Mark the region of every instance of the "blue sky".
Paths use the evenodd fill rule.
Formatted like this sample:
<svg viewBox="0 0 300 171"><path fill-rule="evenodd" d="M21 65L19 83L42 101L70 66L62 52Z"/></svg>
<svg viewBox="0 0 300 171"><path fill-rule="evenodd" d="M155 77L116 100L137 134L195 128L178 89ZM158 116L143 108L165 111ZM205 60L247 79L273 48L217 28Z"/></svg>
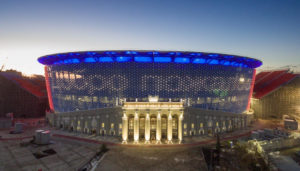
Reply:
<svg viewBox="0 0 300 171"><path fill-rule="evenodd" d="M43 74L43 66L37 62L37 58L46 54L71 51L94 50L121 50L125 49L148 50L177 50L225 53L252 57L262 60L264 64L262 68L275 67L280 67L288 65L300 65L300 1L296 0L211 0L204 1L198 0L146 0L104 0L69 0L42 0L0 0L0 66L4 63L7 69L12 68L17 69L27 74Z"/></svg>

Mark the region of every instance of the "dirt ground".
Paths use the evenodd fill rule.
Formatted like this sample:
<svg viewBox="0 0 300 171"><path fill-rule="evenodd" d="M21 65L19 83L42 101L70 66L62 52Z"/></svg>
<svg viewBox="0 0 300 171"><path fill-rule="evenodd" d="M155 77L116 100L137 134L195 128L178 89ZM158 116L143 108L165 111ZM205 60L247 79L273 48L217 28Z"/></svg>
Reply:
<svg viewBox="0 0 300 171"><path fill-rule="evenodd" d="M201 148L197 147L191 148L159 148L147 147L121 148L117 147L110 150L106 155L102 161L98 166L96 170L118 171L119 170L145 170L149 171L170 170L174 171L175 170L207 170L206 164L203 156Z"/></svg>

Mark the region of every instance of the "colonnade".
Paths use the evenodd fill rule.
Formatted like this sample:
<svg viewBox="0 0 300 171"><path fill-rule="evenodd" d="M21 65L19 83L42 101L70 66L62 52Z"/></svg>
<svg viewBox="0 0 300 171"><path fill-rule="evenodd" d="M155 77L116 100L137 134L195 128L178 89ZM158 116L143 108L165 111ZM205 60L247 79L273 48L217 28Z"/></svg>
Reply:
<svg viewBox="0 0 300 171"><path fill-rule="evenodd" d="M159 111L155 114L151 114L151 119L149 113L145 113L145 123L140 123L140 119L143 114L138 113L140 112L135 112L132 118L132 114L126 114L126 112L123 113L122 122L122 135L123 143L128 143L126 142L131 141L129 138L129 130L132 125L131 124L129 120L133 119L133 142L138 144L141 140L140 135L143 134L140 130L140 124L144 124L145 125L144 130L144 142L146 143L150 143L150 138L152 129L153 130L155 130L155 139L156 143L161 143L163 139L162 134L162 115ZM178 125L177 126L176 130L179 132L176 132L177 138L180 143L182 140L182 127L183 113L177 114L173 114L170 111L167 115L167 119L166 123L167 129L167 134L166 139L165 139L167 143L172 143L173 137L173 131L174 125ZM154 124L150 122L153 117L155 117L155 121L154 119L156 125L152 125ZM179 118L173 121L173 117ZM173 122L177 122L178 123L173 123ZM166 114L163 115L166 116Z"/></svg>

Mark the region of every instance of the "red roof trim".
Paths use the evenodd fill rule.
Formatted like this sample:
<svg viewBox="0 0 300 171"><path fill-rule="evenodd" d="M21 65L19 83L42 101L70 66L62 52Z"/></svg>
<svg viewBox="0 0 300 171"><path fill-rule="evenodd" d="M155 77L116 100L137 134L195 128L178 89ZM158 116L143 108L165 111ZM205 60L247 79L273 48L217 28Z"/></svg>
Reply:
<svg viewBox="0 0 300 171"><path fill-rule="evenodd" d="M269 74L263 78L260 79L256 85L255 83L254 90L254 96L252 97L259 99L265 96L279 88L283 85L287 84L289 82L299 75L297 74L287 73L286 69L285 71L275 71L269 72Z"/></svg>

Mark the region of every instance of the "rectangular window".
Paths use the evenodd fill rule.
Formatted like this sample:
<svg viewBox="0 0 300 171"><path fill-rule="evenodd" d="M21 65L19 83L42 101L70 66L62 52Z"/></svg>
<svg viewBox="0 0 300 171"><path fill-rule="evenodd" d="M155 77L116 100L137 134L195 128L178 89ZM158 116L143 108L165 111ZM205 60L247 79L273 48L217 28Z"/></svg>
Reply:
<svg viewBox="0 0 300 171"><path fill-rule="evenodd" d="M192 123L191 126L192 129L194 129L194 123Z"/></svg>
<svg viewBox="0 0 300 171"><path fill-rule="evenodd" d="M130 130L134 129L134 122L133 124L134 120L132 117L129 121L129 129L132 129Z"/></svg>
<svg viewBox="0 0 300 171"><path fill-rule="evenodd" d="M75 74L73 73L69 73L70 79L73 80L75 79Z"/></svg>
<svg viewBox="0 0 300 171"><path fill-rule="evenodd" d="M63 72L60 72L60 78L63 79L64 77L64 76Z"/></svg>
<svg viewBox="0 0 300 171"><path fill-rule="evenodd" d="M150 123L151 127L151 130L155 130L157 125L156 120L156 118L151 118L150 122L151 124Z"/></svg>
<svg viewBox="0 0 300 171"><path fill-rule="evenodd" d="M122 124L119 124L119 128L122 129Z"/></svg>
<svg viewBox="0 0 300 171"><path fill-rule="evenodd" d="M177 121L178 120L174 119L172 121L172 129L178 129L177 126Z"/></svg>
<svg viewBox="0 0 300 171"><path fill-rule="evenodd" d="M114 129L114 123L111 123L111 128Z"/></svg>
<svg viewBox="0 0 300 171"><path fill-rule="evenodd" d="M187 125L188 124L184 123L184 129L187 129Z"/></svg>
<svg viewBox="0 0 300 171"><path fill-rule="evenodd" d="M203 123L200 123L200 128L203 128Z"/></svg>
<svg viewBox="0 0 300 171"><path fill-rule="evenodd" d="M102 125L102 129L103 128L105 127L105 123L100 124Z"/></svg>
<svg viewBox="0 0 300 171"><path fill-rule="evenodd" d="M67 71L63 71L64 73L64 79L69 79L69 73Z"/></svg>

